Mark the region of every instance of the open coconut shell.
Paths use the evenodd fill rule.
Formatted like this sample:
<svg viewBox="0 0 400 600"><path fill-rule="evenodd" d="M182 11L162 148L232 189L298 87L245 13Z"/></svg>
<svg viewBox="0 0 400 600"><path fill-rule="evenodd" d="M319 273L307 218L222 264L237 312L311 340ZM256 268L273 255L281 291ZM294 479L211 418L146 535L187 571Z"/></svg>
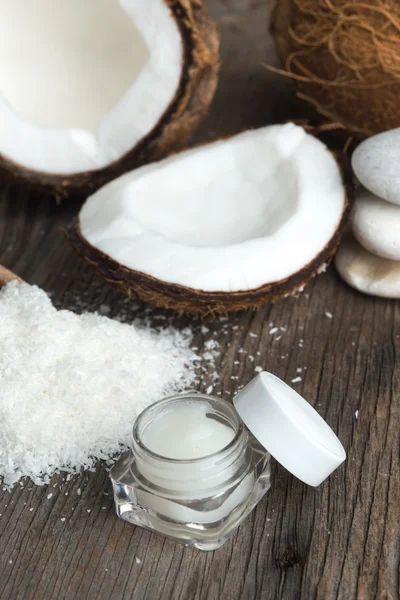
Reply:
<svg viewBox="0 0 400 600"><path fill-rule="evenodd" d="M335 235L319 255L301 271L284 280L263 286L257 289L241 292L208 292L189 288L184 286L166 283L140 272L124 267L89 244L81 235L77 220L66 231L66 235L82 259L93 268L112 285L132 299L138 299L157 307L184 313L214 318L217 314L224 314L228 312L256 308L267 302L272 302L283 297L300 293L309 281L325 268L336 252L347 221L350 204L349 201L342 222Z"/></svg>
<svg viewBox="0 0 400 600"><path fill-rule="evenodd" d="M340 214L330 229L330 233L323 246L319 246L313 258L283 278L266 282L262 285L248 289L224 290L218 289L218 278L210 286L216 289L203 289L181 283L186 280L184 274L179 283L166 280L140 269L131 268L121 263L87 239L82 230L80 219L75 220L66 232L68 238L85 262L97 270L107 281L132 298L136 298L162 308L203 316L212 317L219 313L254 308L268 301L273 301L281 297L301 291L309 280L323 270L334 254L338 245L348 217L352 196L352 177L344 154L334 154L325 149L324 161L333 156L337 163L330 159L338 173L338 177L343 195L340 200ZM158 164L165 167L168 161L174 161L181 172L185 169L185 161L189 160L188 167L190 171L190 160L196 160L196 152L203 154L211 147L211 151L224 153L224 144L231 152L230 143L236 144L239 152L244 150L246 155L249 151L241 144L246 144L249 138L258 132L248 132L223 141L219 141L184 152L165 160ZM110 194L111 202L119 203L117 187L121 184L117 181L96 193ZM250 254L248 258L248 265L257 260L261 263L275 260L274 252L262 257ZM283 126L277 126L259 130L261 136L263 130L293 128L304 133L302 129L290 124ZM190 262L189 255L183 246L180 254L186 262L184 270ZM84 216L85 225L87 229L88 214L91 210L89 197L87 212ZM316 200L323 210L324 197L319 195ZM121 226L121 222L117 219L115 232L118 237ZM226 248L235 247L240 251L240 241ZM198 240L194 242L194 252L201 251L196 244ZM175 277L172 266L167 276ZM307 238L302 232L298 233L305 243ZM122 186L129 175L119 179ZM113 227L112 216L106 226ZM210 161L218 163L218 157L212 157ZM121 237L125 236L125 227L123 223ZM159 253L168 255L168 247ZM175 230L174 219L171 218L172 230ZM176 228L179 228L179 215L177 215ZM211 243L205 250L214 249ZM131 192L133 201L135 196L133 187ZM245 204L248 199L245 197L240 199ZM325 148L321 143L314 140L321 148ZM157 171L157 165L149 165ZM154 207L148 210L155 214ZM260 241L255 234L255 242ZM283 169L283 178L287 177ZM157 252L153 254L157 261ZM181 156L184 163L180 164ZM288 134L294 134L291 129ZM144 180L147 174L143 172ZM140 179L140 173L135 175ZM101 210L99 202L97 209ZM218 241L218 227L216 231ZM151 185L149 180L146 185ZM86 210L84 206L81 212Z"/></svg>
<svg viewBox="0 0 400 600"><path fill-rule="evenodd" d="M166 109L150 131L121 156L100 168L71 172L48 172L44 169L37 169L12 158L0 148L0 179L18 183L44 191L49 191L60 198L72 193L88 194L124 173L145 164L159 159L184 147L188 138L206 114L213 97L217 84L219 64L219 39L216 25L209 17L201 0L156 0L165 4L180 34L182 49L179 83ZM140 122L140 115L136 120Z"/></svg>
<svg viewBox="0 0 400 600"><path fill-rule="evenodd" d="M400 62L400 3L396 0L372 0L362 3L350 0L276 0L270 26L283 66L282 70L268 65L268 69L291 78L296 88L298 97L313 105L322 116L353 133L358 139L400 126L400 106L398 99L400 92L399 66Z"/></svg>

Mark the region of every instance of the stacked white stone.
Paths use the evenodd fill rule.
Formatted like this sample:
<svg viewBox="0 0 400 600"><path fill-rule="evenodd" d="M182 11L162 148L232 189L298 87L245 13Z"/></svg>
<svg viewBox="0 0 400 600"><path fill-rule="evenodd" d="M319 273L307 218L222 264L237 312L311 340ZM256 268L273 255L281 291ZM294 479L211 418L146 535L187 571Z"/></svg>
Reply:
<svg viewBox="0 0 400 600"><path fill-rule="evenodd" d="M389 298L400 298L400 127L374 136L361 143L352 155L352 169L362 186L357 190L355 206L352 217L352 226L353 238L344 240L336 256L336 268L344 280L351 286L364 293Z"/></svg>

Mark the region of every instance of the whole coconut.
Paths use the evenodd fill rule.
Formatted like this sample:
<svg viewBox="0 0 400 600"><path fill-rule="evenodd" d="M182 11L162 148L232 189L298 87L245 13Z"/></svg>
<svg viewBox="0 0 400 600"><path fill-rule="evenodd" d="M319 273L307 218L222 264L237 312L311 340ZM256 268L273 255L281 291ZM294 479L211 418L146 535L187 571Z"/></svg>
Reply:
<svg viewBox="0 0 400 600"><path fill-rule="evenodd" d="M363 137L400 126L400 0L278 0L272 16L271 28L280 56L285 66L285 70L275 70L290 76L295 83L298 97L312 103L321 114L359 136Z"/></svg>

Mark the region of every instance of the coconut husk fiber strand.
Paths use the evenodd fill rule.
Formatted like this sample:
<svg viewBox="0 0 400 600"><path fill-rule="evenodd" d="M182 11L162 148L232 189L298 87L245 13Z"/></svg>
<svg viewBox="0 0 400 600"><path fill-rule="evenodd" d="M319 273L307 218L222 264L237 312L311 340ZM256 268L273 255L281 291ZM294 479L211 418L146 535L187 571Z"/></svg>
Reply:
<svg viewBox="0 0 400 600"><path fill-rule="evenodd" d="M296 86L298 96L314 105L321 114L361 137L370 135L400 126L400 0L278 0L272 16L271 29L285 69L268 68L273 71L291 77Z"/></svg>

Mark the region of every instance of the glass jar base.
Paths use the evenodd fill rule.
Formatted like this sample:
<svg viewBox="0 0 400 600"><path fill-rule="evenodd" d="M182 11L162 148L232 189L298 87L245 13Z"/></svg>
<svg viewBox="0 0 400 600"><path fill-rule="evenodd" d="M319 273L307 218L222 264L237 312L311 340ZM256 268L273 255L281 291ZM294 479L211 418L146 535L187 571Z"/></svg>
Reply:
<svg viewBox="0 0 400 600"><path fill-rule="evenodd" d="M245 518L251 509L245 512L240 520L233 525L232 523L227 523L225 529L225 535L222 535L221 523L216 524L214 528L209 528L201 530L195 531L199 526L198 524L184 524L180 525L166 521L154 515L149 515L147 510L132 504L124 504L123 506L117 504L116 509L118 517L132 524L143 528L155 533L158 533L175 541L180 542L189 547L194 547L202 551L213 551L218 549L224 545L233 534L239 525Z"/></svg>
<svg viewBox="0 0 400 600"><path fill-rule="evenodd" d="M201 550L210 551L220 548L231 536L269 489L271 484L269 462L257 477L256 481L252 480L251 491L242 502L238 503L224 518L214 522L201 520L201 514L195 520L187 519L184 523L170 517L174 514L182 514L188 509L179 504L163 499L161 503L159 498L152 498L150 494L139 489L133 489L124 478L117 480L112 479L117 516L130 523L164 535L188 546L193 546ZM169 516L159 513L154 507L169 508ZM117 462L116 468L120 467ZM122 461L126 460L125 456Z"/></svg>
<svg viewBox="0 0 400 600"><path fill-rule="evenodd" d="M213 551L218 549L222 547L226 542L228 538L226 538L221 541L217 542L210 542L206 543L202 542L196 542L192 544L191 545L197 549L203 551ZM190 544L185 544L188 545Z"/></svg>

